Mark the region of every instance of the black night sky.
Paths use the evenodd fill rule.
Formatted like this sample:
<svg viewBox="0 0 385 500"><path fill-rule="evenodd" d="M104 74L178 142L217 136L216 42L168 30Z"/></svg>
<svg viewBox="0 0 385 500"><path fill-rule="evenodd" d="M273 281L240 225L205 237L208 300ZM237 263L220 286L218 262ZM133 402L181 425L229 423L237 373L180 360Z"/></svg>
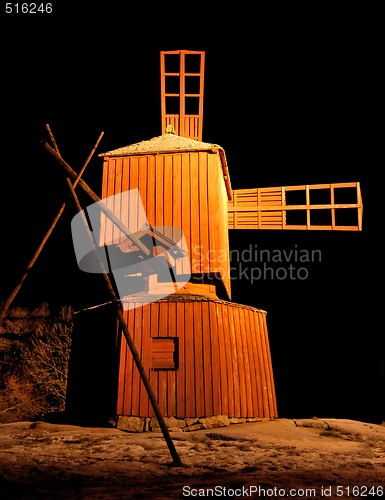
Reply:
<svg viewBox="0 0 385 500"><path fill-rule="evenodd" d="M42 140L50 141L45 125L49 123L63 158L78 172L103 131L104 135L83 176L92 189L100 195L102 162L97 154L160 135L160 50L205 50L206 56L203 140L221 145L225 150L233 188L262 187L360 181L364 207L363 232L291 231L230 231L230 249L319 250L320 261L305 264L308 274L305 280L271 279L248 280L246 276L232 281L233 300L266 310L280 417L341 417L380 423L385 417L383 390L385 380L383 327L379 317L383 304L383 252L379 240L380 163L375 152L379 142L379 66L376 31L363 13L302 13L301 19L294 13L270 12L235 18L230 12L221 19L212 14L193 17L190 28L184 15L179 23L169 17L131 18L125 23L117 10L105 17L100 10L96 15L75 20L66 12L57 12L50 20L7 19L2 12L1 51L1 150L2 275L0 285L0 303L10 295L64 200L68 201L65 212L12 305L34 307L45 301L53 306L72 305L75 310L109 300L101 277L84 274L78 269L72 245L70 222L77 211L68 198L64 169L38 144ZM90 200L79 192L83 204Z"/></svg>

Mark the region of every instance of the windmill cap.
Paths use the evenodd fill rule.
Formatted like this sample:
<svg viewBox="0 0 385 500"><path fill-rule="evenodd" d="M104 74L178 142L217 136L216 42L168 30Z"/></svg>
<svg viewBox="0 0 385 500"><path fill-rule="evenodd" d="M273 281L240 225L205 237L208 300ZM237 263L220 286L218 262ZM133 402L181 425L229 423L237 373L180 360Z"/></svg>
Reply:
<svg viewBox="0 0 385 500"><path fill-rule="evenodd" d="M232 193L227 162L224 150L220 145L216 144L203 142L177 135L173 133L168 133L146 140L103 153L98 154L99 157L113 157L171 153L190 152L200 151L219 152L220 159L227 191L228 199L232 200Z"/></svg>
<svg viewBox="0 0 385 500"><path fill-rule="evenodd" d="M106 152L98 155L99 157L112 156L122 156L142 154L155 153L188 152L191 151L209 151L215 149L223 149L217 144L207 143L184 137L169 132L162 135L146 140Z"/></svg>

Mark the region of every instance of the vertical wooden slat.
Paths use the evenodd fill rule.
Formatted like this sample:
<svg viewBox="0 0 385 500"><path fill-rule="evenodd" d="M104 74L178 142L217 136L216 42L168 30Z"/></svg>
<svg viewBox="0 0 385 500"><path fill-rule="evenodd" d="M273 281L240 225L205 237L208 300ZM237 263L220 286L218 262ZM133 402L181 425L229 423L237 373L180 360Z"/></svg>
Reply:
<svg viewBox="0 0 385 500"><path fill-rule="evenodd" d="M254 315L253 320L253 328L256 333L253 337L255 344L256 362L257 384L258 410L259 416L265 416L264 408L263 393L263 387L265 383L264 374L263 363L263 359L260 335L260 330L259 315Z"/></svg>
<svg viewBox="0 0 385 500"><path fill-rule="evenodd" d="M208 186L207 187L208 192L207 201L208 221L207 219L208 235L208 243L209 249L214 249L217 254L220 247L220 234L219 229L223 223L221 214L218 208L220 205L219 195L220 187L218 180L218 171L219 167L216 155L210 155L206 157L208 162L207 167ZM219 267L221 267L221 263L219 263Z"/></svg>
<svg viewBox="0 0 385 500"><path fill-rule="evenodd" d="M357 203L359 204L358 213L358 230L361 231L362 231L362 219L363 213L362 204L362 200L360 184L361 183L357 182Z"/></svg>
<svg viewBox="0 0 385 500"><path fill-rule="evenodd" d="M154 156L147 157L147 180L145 200L144 206L147 214L148 223L153 226L155 225L155 190L156 168L155 160Z"/></svg>
<svg viewBox="0 0 385 500"><path fill-rule="evenodd" d="M227 370L227 343L226 338L227 338L225 326L223 318L223 311L224 309L220 303L215 303L215 313L217 318L218 336L219 366L220 376L220 393L221 409L222 413L228 415L230 414L229 405L229 390L228 386L229 384Z"/></svg>
<svg viewBox="0 0 385 500"><path fill-rule="evenodd" d="M179 365L176 375L176 409L175 416L181 418L187 415L186 400L186 370L188 370L186 363L185 345L186 341L185 328L185 302L178 301L176 304L177 309L176 314L177 314L176 327L176 334L179 339L178 365Z"/></svg>
<svg viewBox="0 0 385 500"><path fill-rule="evenodd" d="M115 162L114 188L113 191L114 195L118 195L122 192L121 188L122 180L122 158L117 158ZM113 208L113 213L121 220L122 202L122 196L115 196L115 198ZM120 230L113 224L113 242L118 242L121 240L122 234Z"/></svg>
<svg viewBox="0 0 385 500"><path fill-rule="evenodd" d="M245 402L244 406L245 410L243 415L251 416L253 412L252 389L251 373L250 356L251 353L249 349L248 340L249 335L246 326L247 322L247 318L249 310L246 308L242 308L238 307L239 319L239 332L242 339L242 353L243 357L244 377L243 375L244 383L244 394Z"/></svg>
<svg viewBox="0 0 385 500"><path fill-rule="evenodd" d="M167 372L160 370L158 372L158 401L161 411L163 415L168 416L167 400L168 396L167 389ZM165 307L160 306L158 335L162 337L168 336L169 326L168 322L169 318L168 313L167 302Z"/></svg>
<svg viewBox="0 0 385 500"><path fill-rule="evenodd" d="M214 415L213 402L213 368L211 362L212 359L211 354L211 340L212 334L210 322L209 307L208 302L201 302L202 318L202 325L203 347L203 365L204 393L205 411L205 415Z"/></svg>
<svg viewBox="0 0 385 500"><path fill-rule="evenodd" d="M238 365L238 369L239 401L240 407L238 416L247 415L246 386L246 376L244 354L244 350L243 343L245 342L243 328L242 330L243 314L243 308L242 308L236 306L232 308L234 319L234 336L236 348L236 357Z"/></svg>
<svg viewBox="0 0 385 500"><path fill-rule="evenodd" d="M171 237L175 242L179 241L179 232L182 226L182 215L181 211L182 205L182 197L181 182L182 178L181 159L181 155L173 155L171 179L172 189L173 208L172 221L172 227L176 229L176 233L172 233ZM180 261L177 261L176 270L177 274L182 272Z"/></svg>
<svg viewBox="0 0 385 500"><path fill-rule="evenodd" d="M306 209L306 223L307 229L309 229L311 225L310 213L310 209ZM306 205L310 205L310 196L309 185L306 185Z"/></svg>
<svg viewBox="0 0 385 500"><path fill-rule="evenodd" d="M238 352L237 339L237 334L235 325L237 324L235 318L236 308L228 308L229 318L229 328L231 348L233 371L234 393L234 415L229 416L239 417L242 415L241 408L241 390L240 383L241 379L240 374L240 353Z"/></svg>
<svg viewBox="0 0 385 500"><path fill-rule="evenodd" d="M269 382L269 368L264 337L264 323L263 319L260 314L258 317L259 329L259 335L258 335L260 355L262 382L261 391L262 389L263 412L263 416L269 417L270 413L269 396L268 390Z"/></svg>
<svg viewBox="0 0 385 500"><path fill-rule="evenodd" d="M264 357L265 361L267 385L266 390L269 401L269 417L276 417L278 416L277 412L275 388L272 362L270 348L267 333L266 314L261 313L260 318L262 343L264 347Z"/></svg>
<svg viewBox="0 0 385 500"><path fill-rule="evenodd" d="M186 302L185 307L185 364L186 370L185 375L186 407L186 416L193 417L197 415L196 407L195 380L194 337L194 325L193 304L190 302Z"/></svg>
<svg viewBox="0 0 385 500"><path fill-rule="evenodd" d="M123 167L123 158L120 157L116 159L115 169L114 188L114 193L117 194L122 192ZM120 217L120 211L118 207L117 208L117 210L114 214Z"/></svg>
<svg viewBox="0 0 385 500"><path fill-rule="evenodd" d="M180 87L179 91L180 95L180 106L179 110L180 120L180 126L179 135L186 136L187 131L185 131L185 55L183 51L181 51L180 56Z"/></svg>
<svg viewBox="0 0 385 500"><path fill-rule="evenodd" d="M118 338L120 341L119 371L118 382L118 386L117 415L125 415L128 410L127 405L127 398L126 387L129 382L129 376L131 367L129 365L132 359L129 359L128 352L129 348L122 334L119 329L119 334ZM127 318L125 315L125 319L127 322Z"/></svg>
<svg viewBox="0 0 385 500"><path fill-rule="evenodd" d="M191 181L189 155L183 154L181 157L181 190L183 194L181 198L181 225L186 242L187 248L189 248L189 255L191 266L191 272L194 272L192 264L194 258L191 241L191 219L192 215L191 208ZM182 266L182 272L186 274L189 270Z"/></svg>
<svg viewBox="0 0 385 500"><path fill-rule="evenodd" d="M213 301L208 303L209 327L209 331L211 334L211 342L210 349L211 361L212 393L213 402L212 403L212 415L218 415L223 414L221 402L221 394L223 390L221 382L221 343L219 338L218 323L218 315L216 312L216 305ZM204 335L208 336L206 331Z"/></svg>
<svg viewBox="0 0 385 500"><path fill-rule="evenodd" d="M129 349L127 343L122 339L122 335L120 335L118 340L120 341L119 369L118 378L117 403L117 414L120 415L127 414L128 409L126 406L126 385L128 381L129 376L130 368L127 364L129 359L128 354Z"/></svg>
<svg viewBox="0 0 385 500"><path fill-rule="evenodd" d="M137 202L134 197L130 197L129 205L128 222L130 231L134 232L138 229L139 225L139 218ZM139 169L139 161L138 157L132 157L130 160L130 189L138 189Z"/></svg>
<svg viewBox="0 0 385 500"><path fill-rule="evenodd" d="M129 190L129 159L127 158L122 158L122 175L121 188L122 192L125 192ZM127 226L128 224L128 205L126 204L125 203L123 207L122 205L121 215L121 219L123 223Z"/></svg>
<svg viewBox="0 0 385 500"><path fill-rule="evenodd" d="M143 206L144 211L146 212L147 200L147 194L148 172L148 162L149 158L145 157L139 157L138 162L138 188ZM147 221L147 213L140 213L138 221L138 228L142 227Z"/></svg>
<svg viewBox="0 0 385 500"><path fill-rule="evenodd" d="M220 269L223 269L223 280L229 299L231 299L230 265L229 246L229 234L227 222L227 204L228 200L226 187L223 181L221 169L219 165L219 157L215 155L211 155L211 162L216 161L216 167L219 197L218 200L218 206L212 208L219 213L219 221L216 230L218 234L216 238L217 244L216 250L219 249L218 256L220 256L221 260L218 264ZM210 218L212 213L210 212Z"/></svg>
<svg viewBox="0 0 385 500"><path fill-rule="evenodd" d="M254 338L255 340L255 333L252 327L252 315L253 317L252 310L248 309L245 312L245 323L244 321L245 335L247 340L246 347L248 353L250 385L250 396L249 394L251 409L248 405L248 412L249 416L258 415L258 400L257 396L258 386L258 381L256 373L257 366L256 365L256 348Z"/></svg>
<svg viewBox="0 0 385 500"><path fill-rule="evenodd" d="M198 129L197 140L201 141L202 139L203 123L203 113L204 91L204 79L205 57L205 52L202 52L200 56L200 89L199 108L199 112L198 123L199 121Z"/></svg>
<svg viewBox="0 0 385 500"><path fill-rule="evenodd" d="M172 155L165 155L164 160L163 192L163 221L162 225L167 226L173 226L173 211L175 214L179 207L174 206L173 193L173 187L172 183L173 177L172 175L173 159Z"/></svg>
<svg viewBox="0 0 385 500"><path fill-rule="evenodd" d="M141 359L143 366L147 373L148 379L150 375L150 370L152 359L152 345L150 332L151 324L151 315L150 304L145 304L142 308L142 322L140 330L141 338ZM150 403L147 392L143 384L140 384L140 391L139 416L146 416L148 415Z"/></svg>
<svg viewBox="0 0 385 500"><path fill-rule="evenodd" d="M134 319L133 336L132 334L133 341L140 357L142 357L142 322L143 308L139 307L134 309ZM135 365L133 368L132 396L132 409L133 415L140 416L140 391L142 383L139 373Z"/></svg>
<svg viewBox="0 0 385 500"><path fill-rule="evenodd" d="M232 323L230 315L231 314L229 308L223 306L223 329L225 340L226 366L227 375L228 393L228 415L232 417L236 415L235 404L236 393L235 390L235 384L234 380L236 376L236 373L234 373L234 366L233 364L234 352L232 340L232 329L231 327Z"/></svg>
<svg viewBox="0 0 385 500"><path fill-rule="evenodd" d="M173 369L166 372L167 378L167 416L175 416L177 407L176 400L176 373ZM168 329L168 333L166 336L175 338L177 335L177 304L171 301L167 304L168 306L169 314Z"/></svg>
<svg viewBox="0 0 385 500"><path fill-rule="evenodd" d="M109 163L107 180L107 184L105 196L108 198L115 194L114 189L115 168L116 160L114 159L110 159ZM105 224L106 231L102 237L101 245L106 244L110 244L113 240L113 226L112 222L108 219ZM109 199L106 203L107 206L113 213L114 209L113 202ZM102 216L105 217L105 215Z"/></svg>
<svg viewBox="0 0 385 500"><path fill-rule="evenodd" d="M200 417L205 415L204 385L203 362L203 343L202 320L202 313L201 302L193 302L194 320L194 354L195 376L196 409L196 416Z"/></svg>
<svg viewBox="0 0 385 500"><path fill-rule="evenodd" d="M102 183L102 199L107 197L107 188L110 169L109 162L110 164L109 158L105 157L103 162ZM99 245L103 245L106 236L107 226L106 228L107 222L107 216L103 213L101 214L100 229L100 236Z"/></svg>
<svg viewBox="0 0 385 500"><path fill-rule="evenodd" d="M336 224L335 215L335 210L333 207L331 210L331 219L332 229L335 229ZM330 185L330 190L331 204L333 204L335 203L334 190L334 186Z"/></svg>
<svg viewBox="0 0 385 500"><path fill-rule="evenodd" d="M152 339L159 336L160 311L160 303L152 303L148 305L150 305L151 313L150 330ZM154 394L155 394L159 404L159 371L154 371L150 369L150 382L153 388ZM154 412L151 406L149 415L154 417Z"/></svg>
<svg viewBox="0 0 385 500"><path fill-rule="evenodd" d="M201 246L200 241L200 232L201 220L198 208L199 206L198 177L198 153L190 153L190 168L189 172L190 176L190 212L194 220L191 224L190 229L191 240L190 241L192 256L192 273L201 273L202 269L200 257L200 252L199 247Z"/></svg>
<svg viewBox="0 0 385 500"><path fill-rule="evenodd" d="M164 52L160 52L160 61L161 83L161 133L164 134L166 130L166 104L165 91L166 93L165 84L165 56Z"/></svg>
<svg viewBox="0 0 385 500"><path fill-rule="evenodd" d="M163 186L164 182L163 175L163 165L164 157L159 155L155 157L156 164L155 175L154 183L155 181L155 195L154 199L155 211L155 225L160 226L164 225L163 218Z"/></svg>

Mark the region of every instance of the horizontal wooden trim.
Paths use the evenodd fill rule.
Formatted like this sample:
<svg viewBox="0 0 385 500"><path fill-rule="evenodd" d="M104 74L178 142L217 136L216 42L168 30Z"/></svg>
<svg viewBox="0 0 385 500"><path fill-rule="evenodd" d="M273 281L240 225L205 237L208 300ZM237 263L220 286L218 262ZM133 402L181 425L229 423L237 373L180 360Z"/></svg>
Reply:
<svg viewBox="0 0 385 500"><path fill-rule="evenodd" d="M285 225L284 224L283 229L288 230L337 230L356 231L360 231L360 228L357 226L347 226L333 225L335 226L327 225Z"/></svg>
<svg viewBox="0 0 385 500"><path fill-rule="evenodd" d="M308 190L319 189L327 189L334 188L332 189L345 188L356 188L358 183L356 182L350 182L346 183L341 183L319 184L302 185L290 186L284 186L284 190L287 191L299 190L303 190L310 189Z"/></svg>
<svg viewBox="0 0 385 500"><path fill-rule="evenodd" d="M357 208L361 208L361 204L355 203L357 204L328 204L306 205L274 205L262 206L264 205L246 206L239 205L233 206L228 206L228 212L247 212L270 211L302 210L325 209L334 209Z"/></svg>
<svg viewBox="0 0 385 500"><path fill-rule="evenodd" d="M182 49L184 50L175 50L165 51L161 51L161 54L166 54L164 55L171 54L204 54L204 52L202 51L190 50L186 50Z"/></svg>
<svg viewBox="0 0 385 500"><path fill-rule="evenodd" d="M329 225L325 226L309 225L288 225L276 224L274 225L270 223L268 224L248 223L239 223L239 221L236 225L232 224L228 229L268 229L275 230L279 229L290 230L323 230L356 231L360 231L359 227L355 226L339 226L337 225L333 226Z"/></svg>
<svg viewBox="0 0 385 500"><path fill-rule="evenodd" d="M162 94L166 97L179 97L182 95L185 97L201 97L204 95L202 94L190 94L192 93L187 94L171 93L164 93L166 94ZM198 116L196 115L191 115L194 116ZM168 114L164 115L167 116L167 115ZM188 115L183 115L186 116Z"/></svg>

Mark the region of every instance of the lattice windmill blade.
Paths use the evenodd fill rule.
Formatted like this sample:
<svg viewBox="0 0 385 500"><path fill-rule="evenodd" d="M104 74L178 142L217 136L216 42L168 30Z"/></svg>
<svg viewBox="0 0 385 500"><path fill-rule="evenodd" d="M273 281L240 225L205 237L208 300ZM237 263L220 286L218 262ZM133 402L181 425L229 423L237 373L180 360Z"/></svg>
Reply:
<svg viewBox="0 0 385 500"><path fill-rule="evenodd" d="M204 68L205 62L205 53L201 51L178 50L176 51L163 51L160 53L161 57L161 105L162 135L167 131L173 130L176 135L202 141L203 111Z"/></svg>
<svg viewBox="0 0 385 500"><path fill-rule="evenodd" d="M233 190L232 200L228 201L228 219L229 229L320 230L361 231L363 210L360 182L345 183L321 184L243 189Z"/></svg>

